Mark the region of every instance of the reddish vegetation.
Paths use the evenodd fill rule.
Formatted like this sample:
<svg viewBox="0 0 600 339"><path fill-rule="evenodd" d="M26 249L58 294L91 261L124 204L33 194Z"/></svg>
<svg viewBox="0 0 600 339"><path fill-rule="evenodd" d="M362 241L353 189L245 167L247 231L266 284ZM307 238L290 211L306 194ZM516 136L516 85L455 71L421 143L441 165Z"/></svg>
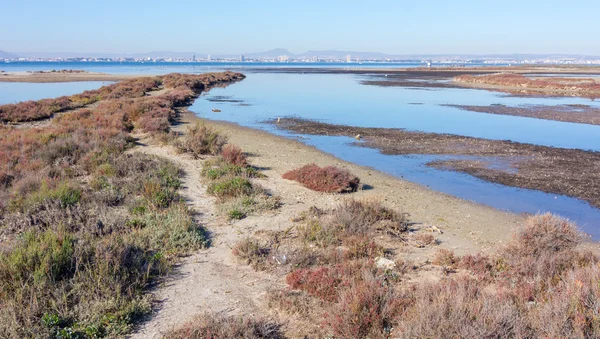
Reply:
<svg viewBox="0 0 600 339"><path fill-rule="evenodd" d="M289 286L293 289L298 289L303 290L310 294L323 300L333 302L338 301L339 297L339 291L352 285L356 282L364 279L363 274L363 270L375 270L374 266L372 262L347 261L331 266L323 266L312 269L298 269L289 274L286 279Z"/></svg>
<svg viewBox="0 0 600 339"><path fill-rule="evenodd" d="M574 225L563 219L547 214L530 217L524 230L515 236L513 240L495 256L471 255L460 258L448 251L437 256L440 264L457 266L465 272L437 283L418 286L410 297L414 302L401 319L399 329L408 337L438 337L451 332L458 337L535 337L553 338L572 337L591 338L600 336L600 320L595 314L599 306L600 289L597 282L600 277L599 259L595 256L575 249L583 238Z"/></svg>
<svg viewBox="0 0 600 339"><path fill-rule="evenodd" d="M228 144L222 149L221 154L224 159L229 163L236 166L240 166L244 167L248 165L246 156L239 147L231 144Z"/></svg>
<svg viewBox="0 0 600 339"><path fill-rule="evenodd" d="M201 76L175 73L159 77L148 77L122 81L96 90L86 91L80 94L69 96L65 96L55 99L47 99L36 101L30 101L0 106L0 122L23 122L44 119L52 116L53 114L83 107L87 105L101 100L114 99L131 99L144 97L147 92L162 86L175 90L163 96L164 99L169 101L171 105L182 105L207 86L214 86L227 81L239 80L244 76L237 73L227 72L223 73L208 73Z"/></svg>
<svg viewBox="0 0 600 339"><path fill-rule="evenodd" d="M485 75L481 76L465 75L456 76L454 79L455 82L495 85L511 87L517 87L529 90L547 90L575 92L583 94L596 94L600 95L600 84L593 79L575 78L557 78L549 77L546 79L531 79L521 74L503 73L498 74Z"/></svg>
<svg viewBox="0 0 600 339"><path fill-rule="evenodd" d="M331 312L325 314L325 325L329 327L335 336L341 338L388 338L392 330L397 317L401 312L404 306L401 299L397 297L392 288L383 281L377 280L372 280L364 282L360 282L344 290L340 293L339 302L333 308Z"/></svg>
<svg viewBox="0 0 600 339"><path fill-rule="evenodd" d="M566 337L595 338L600 336L600 319L597 315L600 304L600 259L593 254L577 249L584 237L573 224L556 216L547 214L530 217L522 231L494 255L467 255L461 258L449 250L439 250L432 263L443 267L441 271L449 276L437 282L426 282L397 278L398 271L383 271L374 266L372 259L355 260L351 257L341 258L334 262L293 270L286 278L291 289L304 291L308 295L321 301L325 312L323 325L333 336L343 338L387 338L391 337L414 338L438 338L450 336L460 338L562 338ZM310 302L297 300L293 302L278 301L280 305L289 304L300 309L289 311L298 315ZM279 295L282 298L295 296L289 293Z"/></svg>
<svg viewBox="0 0 600 339"><path fill-rule="evenodd" d="M309 164L298 169L287 172L283 176L284 179L293 180L298 182L310 189L317 191L335 193L353 192L358 189L360 180L349 172L345 170L332 166L322 168L314 164Z"/></svg>
<svg viewBox="0 0 600 339"><path fill-rule="evenodd" d="M169 75L169 81L176 82L181 78L194 85L194 89L181 86L171 93L155 96L146 96L145 89L157 87L159 78L146 78L128 81L76 95L69 98L94 98L98 94L103 98L98 106L67 112L39 128L0 127L0 259L0 337L89 338L118 336L128 331L135 318L150 311L143 292L152 279L165 272L171 259L203 244L205 239L201 228L195 224L187 207L179 202L176 190L181 186L179 169L166 160L140 154L123 154L134 144L130 131L149 132L159 135L169 131L169 121L175 118L177 105L198 95L197 89L244 77L235 73L222 73L218 75Z"/></svg>

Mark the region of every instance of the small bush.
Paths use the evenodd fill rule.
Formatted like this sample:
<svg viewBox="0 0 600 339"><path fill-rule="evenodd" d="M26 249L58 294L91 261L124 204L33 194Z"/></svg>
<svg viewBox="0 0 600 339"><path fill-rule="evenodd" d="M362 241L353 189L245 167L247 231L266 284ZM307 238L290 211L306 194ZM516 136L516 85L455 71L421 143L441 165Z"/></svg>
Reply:
<svg viewBox="0 0 600 339"><path fill-rule="evenodd" d="M143 195L150 203L152 207L157 208L166 208L175 200L177 196L175 190L168 187L165 187L156 181L148 181L143 184Z"/></svg>
<svg viewBox="0 0 600 339"><path fill-rule="evenodd" d="M217 157L217 158L208 160L204 162L202 170L201 175L211 180L216 180L228 176L238 176L246 178L261 178L265 176L249 165L244 167L228 163L223 157Z"/></svg>
<svg viewBox="0 0 600 339"><path fill-rule="evenodd" d="M377 280L360 282L353 285L349 288L340 293L339 301L330 312L326 313L324 322L331 330L336 337L343 338L378 338L385 339L391 337L397 317L402 310L401 299L394 292L392 288Z"/></svg>
<svg viewBox="0 0 600 339"><path fill-rule="evenodd" d="M344 201L332 211L332 224L346 234L351 235L365 235L373 232L375 228L385 229L386 231L401 232L405 232L408 227L408 223L407 214L394 211L387 208L377 201L362 201L349 199Z"/></svg>
<svg viewBox="0 0 600 339"><path fill-rule="evenodd" d="M184 140L177 146L181 152L189 153L196 158L198 158L202 155L218 155L226 143L228 138L219 132L205 124L197 123L194 127L189 127Z"/></svg>
<svg viewBox="0 0 600 339"><path fill-rule="evenodd" d="M434 235L430 233L418 233L413 236L413 240L415 241L415 245L418 247L423 247L435 244L437 243L437 241Z"/></svg>
<svg viewBox="0 0 600 339"><path fill-rule="evenodd" d="M333 166L330 166L322 168L314 164L310 164L295 170L287 172L283 175L283 179L293 180L298 182L310 189L321 192L337 193L352 192L358 190L360 179L347 171Z"/></svg>
<svg viewBox="0 0 600 339"><path fill-rule="evenodd" d="M346 261L330 266L323 266L315 268L303 268L295 270L286 276L286 280L290 288L306 291L309 295L320 298L325 301L334 302L338 301L340 290L364 279L375 272L376 270L372 262L354 261Z"/></svg>
<svg viewBox="0 0 600 339"><path fill-rule="evenodd" d="M378 202L374 201L361 201L349 199L342 202L328 214L320 211L313 215L306 215L302 218L306 222L302 225L298 226L299 235L304 241L316 243L323 247L336 244L340 244L344 238L353 237L355 236L360 237L371 235L378 231L382 231L396 235L407 230L408 224L407 214L398 213L385 207Z"/></svg>
<svg viewBox="0 0 600 339"><path fill-rule="evenodd" d="M241 148L231 144L227 144L221 151L221 156L229 163L235 166L245 167L248 165L246 155L242 152Z"/></svg>
<svg viewBox="0 0 600 339"><path fill-rule="evenodd" d="M251 195L253 191L253 187L249 180L239 177L232 177L230 178L225 178L214 182L209 185L207 191L208 193L217 197L221 199L226 199L238 197Z"/></svg>
<svg viewBox="0 0 600 339"><path fill-rule="evenodd" d="M342 240L342 244L348 248L346 255L346 259L357 259L368 258L373 259L376 257L384 255L385 251L382 247L376 244L373 240L368 237L364 236L350 236Z"/></svg>
<svg viewBox="0 0 600 339"><path fill-rule="evenodd" d="M234 246L232 253L237 257L244 261L246 264L251 265L256 268L259 268L263 264L270 252L270 248L262 246L256 240L249 238L245 238Z"/></svg>
<svg viewBox="0 0 600 339"><path fill-rule="evenodd" d="M434 259L433 258L432 263L435 265L452 268L456 267L457 263L459 262L459 258L456 257L453 251L445 249L441 249L436 252Z"/></svg>
<svg viewBox="0 0 600 339"><path fill-rule="evenodd" d="M268 303L270 308L276 308L286 313L286 314L306 316L314 312L316 307L322 307L323 303L316 299L312 298L302 291L274 290L268 291Z"/></svg>
<svg viewBox="0 0 600 339"><path fill-rule="evenodd" d="M277 196L271 196L257 189L253 185L253 193L250 195L243 195L229 200L223 203L220 210L224 210L230 219L242 219L251 214L258 213L263 211L274 210L281 206L280 198Z"/></svg>
<svg viewBox="0 0 600 339"><path fill-rule="evenodd" d="M179 329L167 333L165 337L171 339L214 339L229 338L252 339L280 339L285 338L280 331L280 325L263 319L255 319L244 317L227 317L204 314L184 325Z"/></svg>

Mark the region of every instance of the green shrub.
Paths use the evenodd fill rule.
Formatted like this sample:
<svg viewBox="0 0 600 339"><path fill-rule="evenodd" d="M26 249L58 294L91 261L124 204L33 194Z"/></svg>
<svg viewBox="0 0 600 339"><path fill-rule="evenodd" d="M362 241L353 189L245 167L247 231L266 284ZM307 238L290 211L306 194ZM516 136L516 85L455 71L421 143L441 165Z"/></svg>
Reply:
<svg viewBox="0 0 600 339"><path fill-rule="evenodd" d="M29 232L24 233L20 242L10 253L0 256L0 281L2 293L14 293L15 289L30 284L40 288L70 278L75 273L74 240L70 235L59 235L51 231L41 233Z"/></svg>
<svg viewBox="0 0 600 339"><path fill-rule="evenodd" d="M243 212L239 210L234 208L228 212L228 215L229 219L236 220L240 220L246 217L246 214Z"/></svg>
<svg viewBox="0 0 600 339"><path fill-rule="evenodd" d="M207 191L208 193L217 197L221 199L227 199L241 196L245 195L249 195L252 193L253 187L249 180L244 178L238 177L228 177L214 182L209 185Z"/></svg>
<svg viewBox="0 0 600 339"><path fill-rule="evenodd" d="M228 176L239 176L247 178L262 178L265 176L254 168L250 166L241 166L232 164L228 162L221 157L218 157L214 159L208 160L204 163L202 168L201 175L211 180L216 180Z"/></svg>

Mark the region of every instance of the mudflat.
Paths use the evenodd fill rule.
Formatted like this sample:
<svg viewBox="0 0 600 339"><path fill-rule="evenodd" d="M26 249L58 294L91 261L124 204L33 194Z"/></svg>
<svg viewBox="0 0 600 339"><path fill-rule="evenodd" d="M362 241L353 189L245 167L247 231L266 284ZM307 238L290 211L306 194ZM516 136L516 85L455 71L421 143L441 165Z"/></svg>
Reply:
<svg viewBox="0 0 600 339"><path fill-rule="evenodd" d="M485 180L510 186L538 190L550 193L566 195L584 200L596 207L600 207L600 153L582 150L557 148L507 141L476 138L454 135L418 132L386 128L367 128L329 124L316 121L296 118L282 118L279 123L272 121L277 127L300 134L342 136L353 137L360 134L364 141L354 143L358 146L378 149L385 154L399 155L418 154L441 155L456 155L458 159L437 161L427 165L467 173ZM459 158L467 155L470 158Z"/></svg>

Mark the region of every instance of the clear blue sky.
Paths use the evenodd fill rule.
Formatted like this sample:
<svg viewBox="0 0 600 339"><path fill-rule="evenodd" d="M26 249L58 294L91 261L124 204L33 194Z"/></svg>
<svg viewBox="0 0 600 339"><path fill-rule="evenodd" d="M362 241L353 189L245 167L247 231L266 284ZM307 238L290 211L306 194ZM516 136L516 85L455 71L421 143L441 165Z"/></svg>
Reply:
<svg viewBox="0 0 600 339"><path fill-rule="evenodd" d="M85 0L3 0L0 6L0 50L12 52L82 52L135 53L161 50L206 53L236 53L262 51L274 48L287 48L294 53L326 49L383 52L396 54L489 53L554 53L600 55L600 0L495 0L461 1L437 0L408 2L400 0L361 1L293 0L222 1L108 0L103 1Z"/></svg>

